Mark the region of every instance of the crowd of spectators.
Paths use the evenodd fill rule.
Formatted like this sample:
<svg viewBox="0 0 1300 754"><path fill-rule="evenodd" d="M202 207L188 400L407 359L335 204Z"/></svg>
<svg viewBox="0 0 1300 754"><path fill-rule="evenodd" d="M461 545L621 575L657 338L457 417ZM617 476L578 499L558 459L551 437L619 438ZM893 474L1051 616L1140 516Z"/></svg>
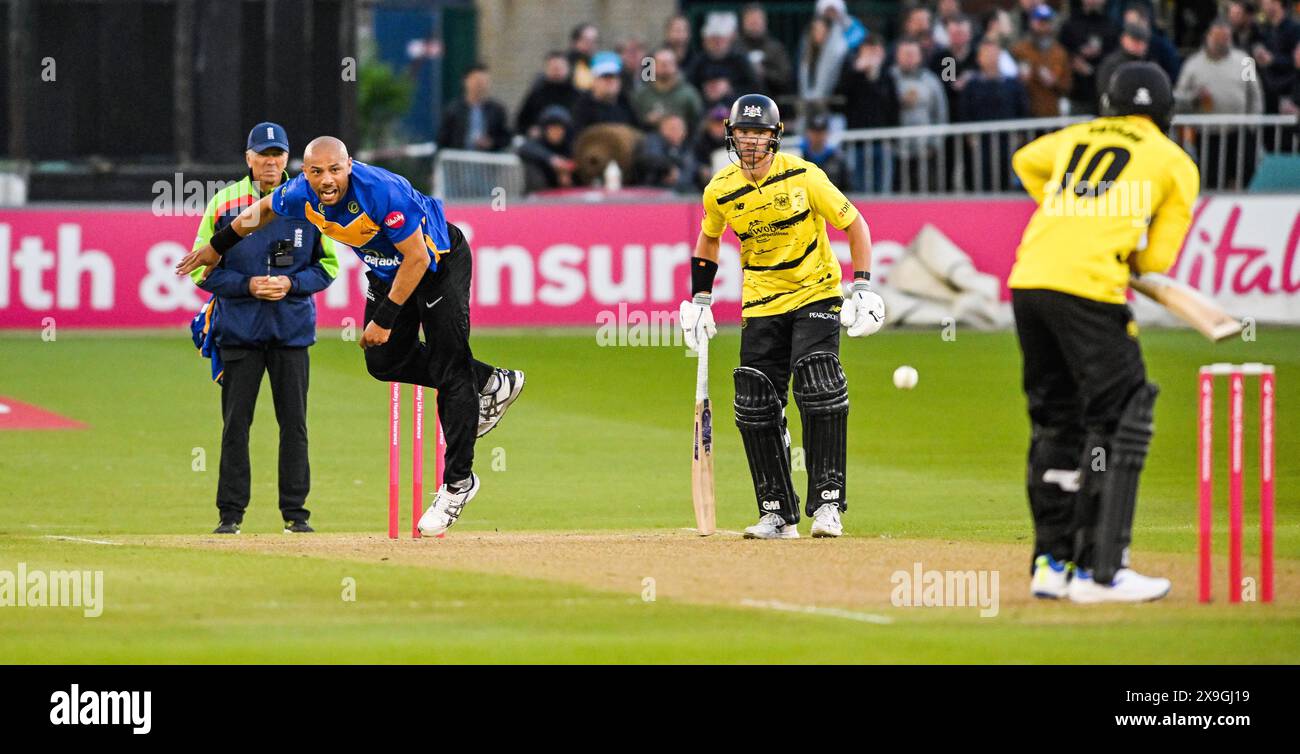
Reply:
<svg viewBox="0 0 1300 754"><path fill-rule="evenodd" d="M657 45L631 34L607 47L597 26L584 22L571 31L568 49L549 52L510 124L505 106L491 98L489 71L477 65L465 77L463 98L447 106L437 140L441 148L495 151L514 149L526 164L529 190L571 187L578 183L574 147L585 130L608 123L625 126L635 141L631 175L622 182L686 192L699 191L725 157L722 123L734 98L751 91L767 94L781 103L792 146L823 167L847 190L948 185L935 171L955 168L969 189L1006 190L1011 171L990 169L994 163L1009 164L1011 146L1003 139L972 137L968 143L921 136L898 141L889 154L840 154L833 137L842 129L918 126L1098 113L1107 78L1124 62L1143 59L1160 65L1174 82L1178 113L1300 113L1300 26L1286 0L1226 0L1180 3L1179 33L1187 43L1180 51L1160 21L1163 4L1147 0L1009 0L977 17L967 14L962 0L906 3L894 21L878 31L851 15L844 0L818 0L795 49L788 49L770 33L765 6L755 2L736 12L711 12L705 17L696 42L686 15L670 18ZM1238 152L1237 135L1225 150L1207 143L1207 152Z"/></svg>

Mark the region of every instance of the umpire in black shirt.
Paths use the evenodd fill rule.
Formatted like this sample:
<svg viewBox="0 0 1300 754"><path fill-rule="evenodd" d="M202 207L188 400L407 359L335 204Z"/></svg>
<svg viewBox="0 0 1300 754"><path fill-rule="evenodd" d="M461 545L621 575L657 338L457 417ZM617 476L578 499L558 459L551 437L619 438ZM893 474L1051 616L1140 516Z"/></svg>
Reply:
<svg viewBox="0 0 1300 754"><path fill-rule="evenodd" d="M310 487L306 417L309 365L307 348L315 342L316 312L312 295L326 288L338 273L338 260L334 243L321 235L310 223L278 216L262 229L249 235L228 251L210 272L201 267L192 274L197 284L217 298L210 326L223 368L221 372L223 429L217 500L220 522L215 534L238 534L250 496L249 432L264 371L269 376L279 431L279 504L286 534L312 532L306 502ZM221 190L209 203L194 244L196 249L208 242L213 233L228 225L246 207L287 180L288 140L283 128L273 123L260 123L249 133L245 158L250 172L238 183Z"/></svg>

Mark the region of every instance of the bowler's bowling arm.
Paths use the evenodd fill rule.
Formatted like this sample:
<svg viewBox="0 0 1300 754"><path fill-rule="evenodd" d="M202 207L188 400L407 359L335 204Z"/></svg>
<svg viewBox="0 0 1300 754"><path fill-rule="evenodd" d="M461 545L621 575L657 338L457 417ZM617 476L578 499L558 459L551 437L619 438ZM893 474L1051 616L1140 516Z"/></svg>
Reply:
<svg viewBox="0 0 1300 754"><path fill-rule="evenodd" d="M267 225L275 215L271 205L273 194L268 194L244 209L228 227L241 239ZM186 275L200 267L206 266L211 267L220 261L220 255L209 240L209 242L185 255L177 265L176 270L177 275Z"/></svg>

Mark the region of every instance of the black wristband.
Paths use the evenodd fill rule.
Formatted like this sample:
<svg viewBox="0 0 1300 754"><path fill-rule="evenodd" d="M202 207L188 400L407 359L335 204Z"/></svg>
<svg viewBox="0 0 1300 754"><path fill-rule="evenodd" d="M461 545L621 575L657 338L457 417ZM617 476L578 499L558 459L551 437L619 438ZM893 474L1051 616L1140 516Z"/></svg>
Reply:
<svg viewBox="0 0 1300 754"><path fill-rule="evenodd" d="M854 271L854 279L857 280L861 279L862 280L870 281L871 277L871 273L868 271Z"/></svg>
<svg viewBox="0 0 1300 754"><path fill-rule="evenodd" d="M384 295L378 304L372 316L372 321L380 327L384 329L392 329L398 315L402 307L386 295Z"/></svg>
<svg viewBox="0 0 1300 754"><path fill-rule="evenodd" d="M212 235L209 243L219 255L223 255L232 247L242 240L241 236L235 231L233 222Z"/></svg>
<svg viewBox="0 0 1300 754"><path fill-rule="evenodd" d="M699 257L692 257L691 262L691 290L692 294L711 291L719 265L715 262Z"/></svg>

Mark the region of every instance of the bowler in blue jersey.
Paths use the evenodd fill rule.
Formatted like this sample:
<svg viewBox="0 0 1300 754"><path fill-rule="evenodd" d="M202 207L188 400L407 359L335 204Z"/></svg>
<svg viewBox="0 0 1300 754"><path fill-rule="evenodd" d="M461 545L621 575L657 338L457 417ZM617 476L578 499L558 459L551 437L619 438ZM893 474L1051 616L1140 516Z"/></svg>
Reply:
<svg viewBox="0 0 1300 754"><path fill-rule="evenodd" d="M464 507L477 493L481 482L472 470L475 440L490 431L523 389L524 375L520 371L497 368L474 359L469 341L472 255L464 234L444 217L442 202L417 192L403 176L351 159L343 141L324 135L309 143L303 155L303 172L244 210L238 218L181 261L176 271L183 275L201 266L212 267L227 249L277 216L306 220L334 241L350 245L367 266L368 287L362 343L368 372L380 381L416 384L437 389L439 415L447 443L445 481L419 524L422 534L439 535L457 521Z"/></svg>

